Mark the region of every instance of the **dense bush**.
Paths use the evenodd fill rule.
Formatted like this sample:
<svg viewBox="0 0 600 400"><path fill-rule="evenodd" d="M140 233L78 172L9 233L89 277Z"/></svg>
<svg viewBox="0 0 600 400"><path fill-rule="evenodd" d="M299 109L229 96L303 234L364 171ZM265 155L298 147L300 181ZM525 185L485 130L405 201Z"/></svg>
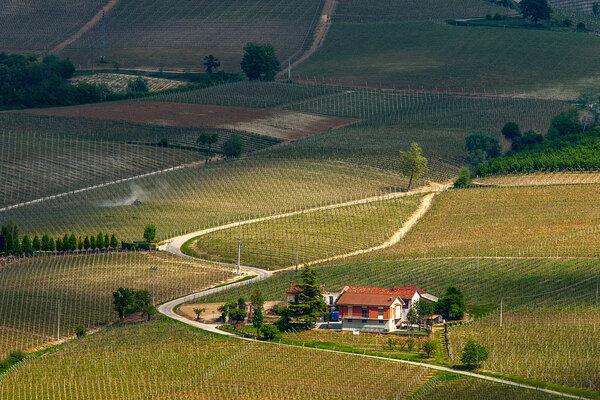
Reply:
<svg viewBox="0 0 600 400"><path fill-rule="evenodd" d="M533 131L528 131L522 136L513 139L511 150L505 156L491 159L478 165L476 173L479 176L510 173L526 173L538 171L600 170L600 128L596 127L586 131L580 122L577 110L573 109L562 113L553 118L547 135L543 136Z"/></svg>
<svg viewBox="0 0 600 400"><path fill-rule="evenodd" d="M62 105L70 105L101 101L111 94L109 87L83 83L72 84L68 80L76 71L70 59L62 60L55 56L47 56L40 62L34 57L27 58L21 55L0 53L0 107L32 107Z"/></svg>

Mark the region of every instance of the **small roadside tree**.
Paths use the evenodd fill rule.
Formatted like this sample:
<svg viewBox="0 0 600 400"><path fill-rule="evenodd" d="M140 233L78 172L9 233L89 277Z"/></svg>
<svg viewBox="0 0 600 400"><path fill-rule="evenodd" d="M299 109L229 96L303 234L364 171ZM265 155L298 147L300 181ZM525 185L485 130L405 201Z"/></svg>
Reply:
<svg viewBox="0 0 600 400"><path fill-rule="evenodd" d="M227 319L231 310L233 310L236 306L235 302L231 301L228 301L223 305L218 308L218 311L221 312L221 319L223 323L227 322Z"/></svg>
<svg viewBox="0 0 600 400"><path fill-rule="evenodd" d="M98 233L96 239L96 243L98 247L99 248L101 249L105 247L104 244L104 237L102 233Z"/></svg>
<svg viewBox="0 0 600 400"><path fill-rule="evenodd" d="M472 174L470 168L467 166L461 168L459 172L459 176L457 179L454 183L454 187L457 188L464 188L469 187L472 183Z"/></svg>
<svg viewBox="0 0 600 400"><path fill-rule="evenodd" d="M427 159L422 154L422 150L417 142L412 142L408 151L400 151L399 168L400 172L405 176L410 177L408 186L408 190L410 190L413 181L419 178L428 171L427 164Z"/></svg>
<svg viewBox="0 0 600 400"><path fill-rule="evenodd" d="M143 315L144 315L147 317L147 321L150 321L152 316L157 314L157 311L155 307L151 304L146 304L148 305L144 305L141 310Z"/></svg>
<svg viewBox="0 0 600 400"><path fill-rule="evenodd" d="M156 238L156 233L157 229L156 225L152 224L147 224L144 230L143 238L147 241L150 242L155 240Z"/></svg>
<svg viewBox="0 0 600 400"><path fill-rule="evenodd" d="M250 42L245 45L243 58L240 64L242 70L250 80L272 81L281 68L280 63L276 56L274 46L270 44L262 44Z"/></svg>
<svg viewBox="0 0 600 400"><path fill-rule="evenodd" d="M550 18L552 11L548 4L547 0L522 0L519 5L521 13L524 17L529 19L535 24L537 24L539 20L546 20Z"/></svg>
<svg viewBox="0 0 600 400"><path fill-rule="evenodd" d="M432 355L436 350L437 346L435 341L431 340L428 340L424 342L422 348L427 357L430 358Z"/></svg>
<svg viewBox="0 0 600 400"><path fill-rule="evenodd" d="M90 249L91 246L90 241L88 236L87 235L84 239L83 243L84 247L85 251L86 250Z"/></svg>
<svg viewBox="0 0 600 400"><path fill-rule="evenodd" d="M74 251L78 249L78 242L76 236L73 234L72 233L69 237L69 246L71 251Z"/></svg>
<svg viewBox="0 0 600 400"><path fill-rule="evenodd" d="M200 320L200 313L201 315L204 311L205 313L205 308L194 308L193 310L196 315L196 320Z"/></svg>
<svg viewBox="0 0 600 400"><path fill-rule="evenodd" d="M469 339L463 349L463 352L461 358L461 362L469 369L474 369L479 367L483 361L487 360L489 356L489 353L486 347L478 343L474 339Z"/></svg>
<svg viewBox="0 0 600 400"><path fill-rule="evenodd" d="M234 321L235 324L239 324L241 322L246 318L247 314L245 310L240 308L233 308L235 309L229 311L229 315L230 319Z"/></svg>
<svg viewBox="0 0 600 400"><path fill-rule="evenodd" d="M203 65L206 67L206 73L211 74L221 66L220 62L215 56L211 54L212 55L205 56Z"/></svg>

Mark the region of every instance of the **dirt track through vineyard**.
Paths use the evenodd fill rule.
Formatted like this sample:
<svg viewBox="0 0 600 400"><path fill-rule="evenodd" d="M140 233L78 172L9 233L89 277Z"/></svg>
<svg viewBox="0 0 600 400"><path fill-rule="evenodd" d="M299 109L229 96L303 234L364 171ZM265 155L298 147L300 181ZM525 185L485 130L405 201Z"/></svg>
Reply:
<svg viewBox="0 0 600 400"><path fill-rule="evenodd" d="M110 0L96 15L75 33L75 34L64 41L51 50L50 53L56 53L61 51L67 46L71 44L83 36L87 32L91 29L101 20L103 12L109 12L120 0Z"/></svg>

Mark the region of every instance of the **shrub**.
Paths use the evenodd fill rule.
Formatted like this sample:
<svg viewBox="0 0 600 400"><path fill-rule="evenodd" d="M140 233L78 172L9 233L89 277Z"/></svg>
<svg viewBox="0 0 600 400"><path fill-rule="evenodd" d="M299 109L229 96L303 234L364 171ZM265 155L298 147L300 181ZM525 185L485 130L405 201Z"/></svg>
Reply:
<svg viewBox="0 0 600 400"><path fill-rule="evenodd" d="M260 331L264 339L268 340L272 340L277 339L281 337L281 333L277 327L273 325L263 325L260 329Z"/></svg>
<svg viewBox="0 0 600 400"><path fill-rule="evenodd" d="M521 136L521 131L518 125L514 122L509 122L504 125L504 126L501 131L503 136L507 139L512 141L516 138Z"/></svg>
<svg viewBox="0 0 600 400"><path fill-rule="evenodd" d="M471 171L468 166L464 166L466 167L461 168L458 179L455 181L454 186L456 188L464 188L468 187L472 185L472 175Z"/></svg>
<svg viewBox="0 0 600 400"><path fill-rule="evenodd" d="M86 335L86 329L84 326L80 325L78 325L75 329L75 333L78 338L80 338Z"/></svg>
<svg viewBox="0 0 600 400"><path fill-rule="evenodd" d="M572 25L572 21L569 19L567 18L562 21L563 26L568 27L570 27Z"/></svg>
<svg viewBox="0 0 600 400"><path fill-rule="evenodd" d="M576 27L576 30L581 32L585 32L587 29L584 23L583 22L579 22Z"/></svg>
<svg viewBox="0 0 600 400"><path fill-rule="evenodd" d="M469 339L463 349L463 353L461 357L461 361L467 368L472 369L478 368L481 364L483 362L488 359L489 355L488 349L483 346L479 344L472 339Z"/></svg>
<svg viewBox="0 0 600 400"><path fill-rule="evenodd" d="M496 13L493 18L495 21L499 21L502 20L502 16L498 13Z"/></svg>

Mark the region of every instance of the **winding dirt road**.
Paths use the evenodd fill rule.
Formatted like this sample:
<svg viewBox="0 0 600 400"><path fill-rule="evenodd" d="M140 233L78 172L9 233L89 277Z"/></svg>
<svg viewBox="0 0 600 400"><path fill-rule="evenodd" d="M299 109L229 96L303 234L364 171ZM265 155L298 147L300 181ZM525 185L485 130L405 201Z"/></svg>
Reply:
<svg viewBox="0 0 600 400"><path fill-rule="evenodd" d="M111 10L120 0L110 0L94 17L78 30L75 34L53 48L49 53L56 53L61 51L67 46L71 44L83 36L87 32L91 29L101 20L103 12L107 12Z"/></svg>

